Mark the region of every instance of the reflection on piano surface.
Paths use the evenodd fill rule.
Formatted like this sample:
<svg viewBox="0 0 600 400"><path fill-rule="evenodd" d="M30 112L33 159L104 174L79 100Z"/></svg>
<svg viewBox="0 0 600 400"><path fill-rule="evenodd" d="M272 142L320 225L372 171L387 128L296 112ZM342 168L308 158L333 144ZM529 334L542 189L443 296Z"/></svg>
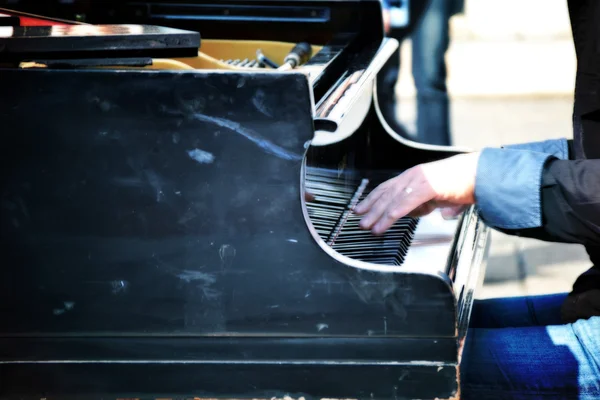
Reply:
<svg viewBox="0 0 600 400"><path fill-rule="evenodd" d="M382 118L374 92L377 73L399 44L383 37L378 0L239 0L206 2L76 1L50 10L37 3L19 2L22 11L0 11L21 18L0 41L0 111L3 121L1 192L0 344L0 398L188 397L259 398L288 395L312 398L453 398L459 396L459 362L474 293L483 276L489 232L472 209L456 220L443 220L438 212L422 218L402 218L382 237L361 230L351 208L381 182L417 164L450 156L462 150L415 144L398 135ZM78 14L91 24L68 22ZM300 42L310 44L310 51L296 51ZM47 14L46 20L23 12Z"/></svg>

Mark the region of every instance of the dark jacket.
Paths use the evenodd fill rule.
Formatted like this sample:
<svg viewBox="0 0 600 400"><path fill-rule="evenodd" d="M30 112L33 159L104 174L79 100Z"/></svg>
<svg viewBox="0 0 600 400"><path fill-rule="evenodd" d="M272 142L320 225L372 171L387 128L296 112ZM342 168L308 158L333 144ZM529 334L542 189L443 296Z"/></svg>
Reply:
<svg viewBox="0 0 600 400"><path fill-rule="evenodd" d="M568 5L577 60L577 70L573 114L573 139L570 143L570 160L550 159L545 166L542 177L542 191L543 227L520 233L524 236L559 242L584 244L594 266L578 278L563 309L563 317L567 322L600 314L600 0L569 0Z"/></svg>

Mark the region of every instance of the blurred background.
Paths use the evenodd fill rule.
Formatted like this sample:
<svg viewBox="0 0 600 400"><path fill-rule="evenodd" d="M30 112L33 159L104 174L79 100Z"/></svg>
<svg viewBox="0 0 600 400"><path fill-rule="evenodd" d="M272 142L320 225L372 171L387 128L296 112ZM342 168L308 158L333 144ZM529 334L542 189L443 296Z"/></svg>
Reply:
<svg viewBox="0 0 600 400"><path fill-rule="evenodd" d="M446 54L447 88L450 99L450 129L452 144L477 149L482 147L541 140L549 138L572 137L571 118L575 68L575 59L566 1L528 0L505 0L501 2L486 0L465 0L463 11L450 19L450 44ZM584 249L578 245L554 244L503 235L498 232L493 232L487 272L483 290L479 292L478 298L550 293L569 291L577 276L591 266ZM395 89L397 97L396 109L398 118L410 135L416 131L416 93L411 68L411 39L401 43L401 65L399 78ZM544 10L544 18L539 18L542 6Z"/></svg>

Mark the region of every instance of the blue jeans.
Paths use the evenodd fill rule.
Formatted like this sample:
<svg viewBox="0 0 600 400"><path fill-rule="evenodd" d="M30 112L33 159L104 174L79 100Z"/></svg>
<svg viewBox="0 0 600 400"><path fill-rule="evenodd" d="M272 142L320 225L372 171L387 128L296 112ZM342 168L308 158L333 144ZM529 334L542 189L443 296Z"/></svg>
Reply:
<svg viewBox="0 0 600 400"><path fill-rule="evenodd" d="M412 139L423 143L441 145L451 145L449 100L446 84L447 74L445 60L445 55L449 45L449 23L454 7L452 1L446 0L431 0L420 21L415 25L415 29L411 36L412 42L412 70L417 96L417 106L416 137ZM378 77L378 97L384 117L391 127L400 133L406 135L405 131L396 120L396 99L394 90L398 77L400 65L400 55L397 51L384 66ZM403 40L392 32L389 36L396 37L399 41Z"/></svg>
<svg viewBox="0 0 600 400"><path fill-rule="evenodd" d="M600 399L600 317L594 317L571 324L563 324L560 319L560 308L567 294L480 300L474 304L470 328L465 343L461 365L461 400L485 400L542 399L546 400L563 399Z"/></svg>

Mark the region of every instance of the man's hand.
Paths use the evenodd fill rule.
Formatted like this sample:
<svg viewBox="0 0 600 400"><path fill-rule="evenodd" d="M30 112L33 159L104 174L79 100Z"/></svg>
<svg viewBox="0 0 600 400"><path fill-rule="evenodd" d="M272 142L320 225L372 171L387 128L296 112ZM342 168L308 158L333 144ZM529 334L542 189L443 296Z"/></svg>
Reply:
<svg viewBox="0 0 600 400"><path fill-rule="evenodd" d="M406 216L416 217L426 215L441 206L448 209L441 211L445 217L454 216L463 211L466 207L475 203L474 193L477 165L480 153L476 152L459 155L442 160L416 166L393 178L383 183L376 188L360 203L355 207L354 213L365 216L361 219L360 225L361 229L370 229L375 234L382 234L388 229L399 219Z"/></svg>

